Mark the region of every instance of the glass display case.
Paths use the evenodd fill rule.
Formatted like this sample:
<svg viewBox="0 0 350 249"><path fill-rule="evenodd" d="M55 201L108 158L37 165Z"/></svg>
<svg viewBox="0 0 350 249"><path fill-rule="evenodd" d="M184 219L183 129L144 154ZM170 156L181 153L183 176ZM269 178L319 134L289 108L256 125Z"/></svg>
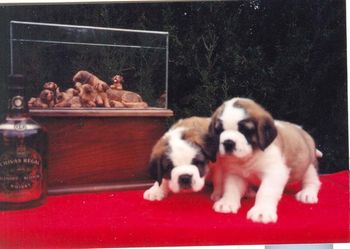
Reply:
<svg viewBox="0 0 350 249"><path fill-rule="evenodd" d="M71 88L76 89L74 76L80 71L86 71L108 86L103 90L103 94L111 87L115 91L127 91L136 94L141 97L139 101L135 96L128 96L126 102L145 102L141 105L103 105L96 103L98 107L152 109L168 109L167 95L168 77L169 36L168 32L139 30L111 28L57 24L11 21L10 26L11 61L11 73L20 73L25 75L30 83L28 87L30 96L38 98L46 82L53 82L57 84L60 92L64 92ZM64 107L77 108L76 106L63 106L57 105L58 99L49 107L55 109ZM121 76L121 82L117 82L115 75ZM96 106L82 105L83 109ZM44 108L40 106L33 106L39 108Z"/></svg>
<svg viewBox="0 0 350 249"><path fill-rule="evenodd" d="M30 114L48 129L49 140L48 179L49 193L62 193L88 191L110 188L130 188L134 186L141 186L149 181L148 166L149 157L153 146L166 130L166 119L174 114L168 107L168 78L169 36L168 32L123 29L12 21L10 21L11 73L24 74L28 80ZM47 91L51 94L44 95ZM87 97L93 98L86 101ZM66 102L62 102L61 96Z"/></svg>

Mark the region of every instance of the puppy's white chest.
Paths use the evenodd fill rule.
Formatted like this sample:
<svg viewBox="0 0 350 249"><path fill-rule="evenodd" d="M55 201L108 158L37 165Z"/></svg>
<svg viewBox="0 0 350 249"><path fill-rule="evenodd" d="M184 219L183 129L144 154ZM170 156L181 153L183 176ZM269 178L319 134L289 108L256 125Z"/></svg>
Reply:
<svg viewBox="0 0 350 249"><path fill-rule="evenodd" d="M251 163L244 163L240 160L234 157L230 156L220 157L220 163L225 173L231 174L235 174L240 176L244 178L248 178L256 171L252 168L254 168L254 165Z"/></svg>

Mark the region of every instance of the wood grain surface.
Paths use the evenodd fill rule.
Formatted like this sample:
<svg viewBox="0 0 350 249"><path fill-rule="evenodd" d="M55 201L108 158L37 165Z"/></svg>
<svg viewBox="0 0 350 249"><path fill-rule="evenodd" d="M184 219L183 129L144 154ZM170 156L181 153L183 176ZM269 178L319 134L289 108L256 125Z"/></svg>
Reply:
<svg viewBox="0 0 350 249"><path fill-rule="evenodd" d="M165 125L165 117L151 117L143 116L125 117L121 116L113 117L104 117L60 116L56 117L47 115L41 115L32 117L48 129L49 141L49 176L48 182L49 189L59 192L63 189L69 190L65 192L75 192L74 189L81 192L81 189L91 190L102 189L101 186L121 185L125 188L149 181L148 166L149 157L153 146L166 130Z"/></svg>

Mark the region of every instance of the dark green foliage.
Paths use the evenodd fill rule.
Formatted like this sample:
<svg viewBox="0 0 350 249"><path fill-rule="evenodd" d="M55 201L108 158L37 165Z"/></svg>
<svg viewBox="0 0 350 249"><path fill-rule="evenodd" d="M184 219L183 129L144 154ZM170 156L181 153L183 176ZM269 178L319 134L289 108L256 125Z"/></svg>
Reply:
<svg viewBox="0 0 350 249"><path fill-rule="evenodd" d="M321 172L328 172L348 168L347 102L346 69L345 0L252 0L248 1L199 2L95 5L0 7L0 27L4 34L0 39L2 59L0 63L0 76L3 83L8 71L8 21L12 19L27 21L50 22L57 23L166 31L170 32L169 43L170 47L169 70L169 108L175 111L175 119L195 115L208 116L225 100L235 96L250 97L265 106L275 118L287 120L300 124L314 136L318 146L325 153L320 166ZM151 73L159 65L141 56L136 60L142 63L143 70L133 74L132 69L129 73L135 80L135 89L145 95L146 99L158 93L158 89L149 83L162 84L159 80L161 72ZM123 52L115 51L99 55L100 66L92 61L90 69L104 76L129 66L121 61L116 68L106 67L113 58ZM82 50L78 55L89 65L89 59ZM3 88L1 102L2 111L5 105ZM64 59L57 57L58 61L52 60L52 67Z"/></svg>

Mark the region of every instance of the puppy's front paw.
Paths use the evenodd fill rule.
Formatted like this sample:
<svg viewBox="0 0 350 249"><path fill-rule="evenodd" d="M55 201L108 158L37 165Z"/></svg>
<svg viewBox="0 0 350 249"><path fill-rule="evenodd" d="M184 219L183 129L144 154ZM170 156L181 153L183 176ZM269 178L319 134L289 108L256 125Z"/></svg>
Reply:
<svg viewBox="0 0 350 249"><path fill-rule="evenodd" d="M247 215L247 219L249 219L253 221L254 222L260 222L265 224L270 223L276 223L277 221L277 215L276 208L269 206L259 206L255 205L248 211Z"/></svg>
<svg viewBox="0 0 350 249"><path fill-rule="evenodd" d="M213 208L216 212L223 213L237 213L241 205L240 206L240 201L235 201L231 199L223 197L214 203Z"/></svg>
<svg viewBox="0 0 350 249"><path fill-rule="evenodd" d="M297 200L303 203L314 204L318 202L317 191L316 191L312 189L304 189L302 190L295 195L297 196L295 196Z"/></svg>
<svg viewBox="0 0 350 249"><path fill-rule="evenodd" d="M159 182L155 182L153 186L144 192L143 198L150 201L158 201L162 200L166 196L165 192L161 189L158 183Z"/></svg>

